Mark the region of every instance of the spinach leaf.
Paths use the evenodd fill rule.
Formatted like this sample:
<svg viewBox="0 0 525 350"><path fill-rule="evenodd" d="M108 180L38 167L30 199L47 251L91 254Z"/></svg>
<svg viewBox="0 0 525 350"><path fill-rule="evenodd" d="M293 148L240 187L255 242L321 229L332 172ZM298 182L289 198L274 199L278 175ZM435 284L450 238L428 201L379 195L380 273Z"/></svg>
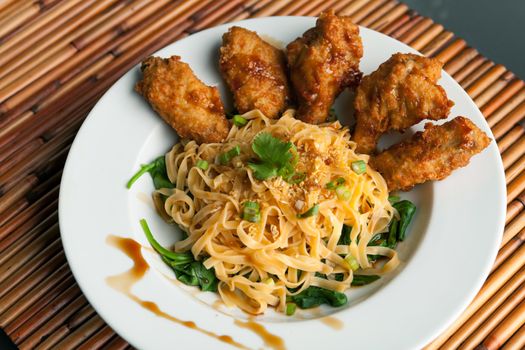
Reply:
<svg viewBox="0 0 525 350"><path fill-rule="evenodd" d="M371 283L379 279L381 277L377 275L354 275L353 278L351 285L354 286L363 286Z"/></svg>
<svg viewBox="0 0 525 350"><path fill-rule="evenodd" d="M165 248L158 243L153 236L145 220L141 218L140 223L147 238L152 247L157 251L165 263L172 268L178 280L185 284L192 286L199 286L201 290L217 292L218 281L213 268L209 270L205 268L202 262L195 260L192 254L188 252L182 253L173 252Z"/></svg>
<svg viewBox="0 0 525 350"><path fill-rule="evenodd" d="M165 159L165 155L157 157L157 158L149 164L141 165L141 169L135 174L132 177L127 184L128 190L132 186L134 182L140 178L145 172L149 173L152 178L154 185L155 189L166 188L174 188L173 184L169 180L167 173Z"/></svg>
<svg viewBox="0 0 525 350"><path fill-rule="evenodd" d="M404 240L407 228L414 216L416 210L416 206L411 202L407 200L403 200L392 205L399 212L400 218L397 230L397 238L400 242Z"/></svg>
<svg viewBox="0 0 525 350"><path fill-rule="evenodd" d="M339 237L338 245L349 245L351 242L350 235L352 228L352 227L347 225L343 225L343 226L340 238Z"/></svg>
<svg viewBox="0 0 525 350"><path fill-rule="evenodd" d="M311 286L300 293L296 295L288 297L289 301L293 302L302 309L306 309L316 307L322 304L327 304L333 307L338 307L347 304L347 298L345 294L339 292L333 291L319 287Z"/></svg>

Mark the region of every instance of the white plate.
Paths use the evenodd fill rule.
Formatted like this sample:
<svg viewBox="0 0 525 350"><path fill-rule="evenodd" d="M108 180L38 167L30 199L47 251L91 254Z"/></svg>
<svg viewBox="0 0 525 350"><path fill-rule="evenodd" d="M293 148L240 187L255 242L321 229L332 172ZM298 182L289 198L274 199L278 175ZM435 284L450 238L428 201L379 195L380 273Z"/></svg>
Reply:
<svg viewBox="0 0 525 350"><path fill-rule="evenodd" d="M486 278L497 251L504 225L506 191L502 163L496 144L492 142L483 153L474 157L468 167L457 171L444 181L423 185L404 196L416 202L418 210L407 240L398 246L403 263L397 271L366 287L352 289L347 294L350 300L347 306L335 309L329 307L314 311L301 311L291 318L270 312L256 319L271 333L282 338L287 349L317 349L321 341L326 348L386 349L409 349L422 347L446 328L470 302ZM166 224L156 215L149 198L153 188L149 176L144 176L128 192L124 184L140 165L167 151L176 141L176 136L132 89L140 75L138 65L121 78L100 100L82 126L71 148L62 178L59 209L62 240L69 264L77 281L88 300L108 324L125 339L140 349L191 348L205 349L232 348L228 344L157 316L108 286L105 279L130 268L132 263L123 253L105 242L109 234L132 238L148 247L139 225L139 218L145 217L161 243L167 245L178 239L174 227ZM236 341L250 348L257 349L266 346L261 337L247 329L238 327L234 318L247 319L244 314L236 310L210 307L217 298L214 293L198 293L193 289L170 281L174 276L150 250L142 251L152 267L132 291L140 298L153 301L166 313L183 320L193 321L200 327L220 335L229 335ZM218 50L222 34L233 24L225 24L190 36L156 52L160 56L180 55L207 84L220 86L223 98L231 101L218 72ZM299 17L270 17L243 21L236 24L287 43L314 25L315 18ZM364 73L370 73L395 52L416 52L407 46L382 34L361 28L364 50L361 68ZM493 138L492 134L481 113L460 86L444 72L441 84L455 103L450 116L466 115ZM343 94L337 101L339 115L344 115L348 102ZM327 325L335 322L343 326L340 330ZM326 321L326 315L339 319Z"/></svg>

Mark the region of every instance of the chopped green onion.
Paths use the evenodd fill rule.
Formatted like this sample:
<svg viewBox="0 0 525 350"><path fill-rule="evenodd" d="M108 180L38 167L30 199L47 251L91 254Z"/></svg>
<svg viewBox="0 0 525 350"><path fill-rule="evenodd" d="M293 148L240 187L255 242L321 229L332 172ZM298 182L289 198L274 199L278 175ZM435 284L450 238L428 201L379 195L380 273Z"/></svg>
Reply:
<svg viewBox="0 0 525 350"><path fill-rule="evenodd" d="M133 176L128 182L126 186L129 190L135 181L136 182L143 174L144 174L148 172L152 169L155 168L156 164L155 163L151 163L146 165L141 165L141 169L136 173Z"/></svg>
<svg viewBox="0 0 525 350"><path fill-rule="evenodd" d="M233 118L233 124L238 127L241 127L247 124L248 122L248 120L243 117L239 115L234 115Z"/></svg>
<svg viewBox="0 0 525 350"><path fill-rule="evenodd" d="M351 163L351 167L354 172L359 175L360 174L364 173L366 170L366 164L363 160L359 160Z"/></svg>
<svg viewBox="0 0 525 350"><path fill-rule="evenodd" d="M388 197L388 201L392 204L393 204L400 201L400 197L395 195L392 195Z"/></svg>
<svg viewBox="0 0 525 350"><path fill-rule="evenodd" d="M196 164L196 168L197 167L203 170L207 170L209 166L209 163L207 161L199 159Z"/></svg>
<svg viewBox="0 0 525 350"><path fill-rule="evenodd" d="M218 159L220 164L223 165L227 165L231 160L233 158L236 156L240 155L240 147L237 145L228 151L224 153L220 154Z"/></svg>
<svg viewBox="0 0 525 350"><path fill-rule="evenodd" d="M259 221L260 219L260 207L258 203L252 201L248 201L243 204L243 210L241 215L241 219L251 222L255 223Z"/></svg>
<svg viewBox="0 0 525 350"><path fill-rule="evenodd" d="M349 254L344 258L344 260L352 271L356 271L360 267L358 262L356 258L353 255Z"/></svg>
<svg viewBox="0 0 525 350"><path fill-rule="evenodd" d="M176 265L180 265L189 263L194 261L193 255L190 253L177 253L169 250L160 245L155 239L145 219L141 219L140 224L145 234L147 239L150 244L161 256L170 260L172 264Z"/></svg>
<svg viewBox="0 0 525 350"><path fill-rule="evenodd" d="M293 315L295 313L296 309L296 304L294 303L286 303L286 315L289 316Z"/></svg>
<svg viewBox="0 0 525 350"><path fill-rule="evenodd" d="M350 190L345 186L338 186L335 190L338 198L342 200L347 201L351 198L352 194Z"/></svg>
<svg viewBox="0 0 525 350"><path fill-rule="evenodd" d="M331 190L335 189L340 185L344 184L346 180L342 177L340 177L335 180L328 182L325 186L325 188Z"/></svg>
<svg viewBox="0 0 525 350"><path fill-rule="evenodd" d="M319 206L320 205L316 204L314 206L309 209L305 212L296 216L299 218L306 218L317 215L319 211Z"/></svg>

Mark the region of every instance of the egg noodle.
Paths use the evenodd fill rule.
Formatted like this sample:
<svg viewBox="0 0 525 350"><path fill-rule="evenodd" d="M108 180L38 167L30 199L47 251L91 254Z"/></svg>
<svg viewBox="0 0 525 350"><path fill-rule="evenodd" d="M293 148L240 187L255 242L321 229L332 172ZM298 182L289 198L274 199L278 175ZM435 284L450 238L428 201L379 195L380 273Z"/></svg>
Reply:
<svg viewBox="0 0 525 350"><path fill-rule="evenodd" d="M345 257L351 254L359 265L358 274L383 274L395 268L399 263L396 251L387 247L367 245L376 234L387 231L389 223L397 212L389 203L386 183L379 173L367 166L365 172L360 174L352 170L351 163L359 160L368 161L368 156L355 153L356 144L350 140L349 131L338 122L315 125L308 124L294 118L295 111L290 109L285 112L280 119L269 119L256 109L241 116L249 122L243 127L233 126L224 142L198 145L195 141L184 141L175 145L166 156L167 175L175 188L156 190L153 195L156 208L164 218L179 225L188 236L175 244L175 251L191 251L195 257L204 261L204 266L209 269L213 267L219 281L218 290L225 305L238 307L252 314L264 313L268 306L275 306L280 312L286 308L286 295L295 295L312 285L341 292L350 288L354 272ZM256 179L252 171L246 164L256 156L251 146L255 136L264 131L281 140L295 144L298 159L296 170L305 173L304 181L292 185L279 176L262 181ZM242 206L247 200L260 204L260 220L254 223L241 219ZM349 194L343 199L332 189L327 189L325 184L342 177ZM227 166L219 164L217 156L237 145L241 151ZM339 244L344 224L351 227L350 244ZM304 218L297 216L318 204L318 214ZM380 255L386 258L374 264L369 261L367 254ZM210 163L205 171L195 165L199 159Z"/></svg>

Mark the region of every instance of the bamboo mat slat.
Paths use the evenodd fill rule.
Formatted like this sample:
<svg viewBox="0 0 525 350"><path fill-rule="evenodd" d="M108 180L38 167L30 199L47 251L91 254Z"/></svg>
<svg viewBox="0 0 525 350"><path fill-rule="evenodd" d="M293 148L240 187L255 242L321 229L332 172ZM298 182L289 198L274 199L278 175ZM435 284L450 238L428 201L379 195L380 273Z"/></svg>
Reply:
<svg viewBox="0 0 525 350"><path fill-rule="evenodd" d="M493 131L503 160L508 194L506 225L501 247L490 275L476 297L460 317L425 349L522 349L525 345L525 151L525 83L501 65L491 61L441 25L410 10L407 5L394 0L283 0L279 1L207 0L3 0L0 6L0 325L21 349L77 348L82 349L129 349L129 345L106 325L87 302L72 277L62 250L57 220L59 184L67 152L80 125L100 97L119 77L149 54L176 40L214 25L247 18L280 15L315 16L331 7L362 25L382 32L442 61L447 72L463 86L479 107Z"/></svg>

